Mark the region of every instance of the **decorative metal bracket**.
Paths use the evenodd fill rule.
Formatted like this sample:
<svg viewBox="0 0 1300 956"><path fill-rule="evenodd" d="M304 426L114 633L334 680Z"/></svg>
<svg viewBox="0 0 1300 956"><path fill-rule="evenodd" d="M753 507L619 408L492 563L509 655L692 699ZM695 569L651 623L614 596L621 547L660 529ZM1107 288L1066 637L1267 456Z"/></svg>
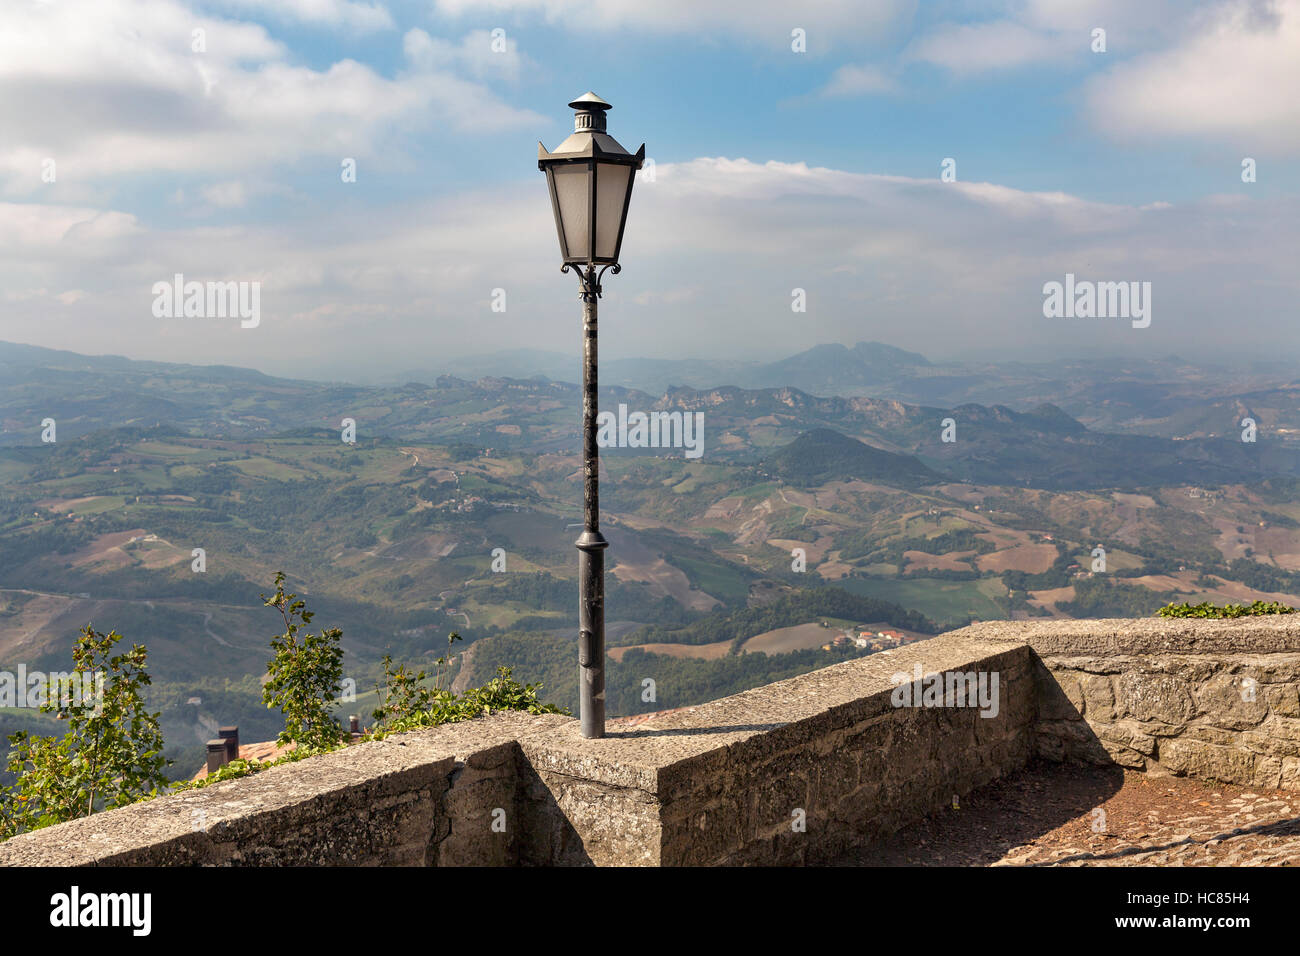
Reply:
<svg viewBox="0 0 1300 956"><path fill-rule="evenodd" d="M566 263L561 266L561 272L566 273L572 268L579 279L580 289L580 298L586 301L593 295L597 298L601 297L603 291L601 281L606 271L612 269L614 275L621 273L621 265L615 263L607 264L597 273L594 265L589 265L584 269L580 266Z"/></svg>

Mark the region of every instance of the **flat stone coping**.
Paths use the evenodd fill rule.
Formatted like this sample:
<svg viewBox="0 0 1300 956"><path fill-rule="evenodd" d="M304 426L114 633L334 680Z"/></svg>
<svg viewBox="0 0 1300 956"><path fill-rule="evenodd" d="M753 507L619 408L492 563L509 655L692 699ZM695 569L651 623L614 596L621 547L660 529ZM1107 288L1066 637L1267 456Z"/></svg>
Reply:
<svg viewBox="0 0 1300 956"><path fill-rule="evenodd" d="M1095 619L1004 621L981 622L949 633L944 637L962 637L975 640L1008 640L1028 644L1042 657L1089 657L1113 655L1137 656L1144 654L1243 654L1300 653L1300 613L1286 615L1269 615L1224 620L1187 618Z"/></svg>

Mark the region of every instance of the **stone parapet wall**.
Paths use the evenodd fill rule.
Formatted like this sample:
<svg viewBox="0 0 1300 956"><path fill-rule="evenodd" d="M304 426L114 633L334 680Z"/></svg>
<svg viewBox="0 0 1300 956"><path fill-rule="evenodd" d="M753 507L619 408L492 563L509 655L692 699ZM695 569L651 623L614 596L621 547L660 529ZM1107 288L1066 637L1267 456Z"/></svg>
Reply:
<svg viewBox="0 0 1300 956"><path fill-rule="evenodd" d="M502 806L511 824L516 813L518 737L568 718L502 714L474 721L411 732L270 768L248 777L229 780L20 835L0 844L0 865L124 866L187 865L428 865L466 863L512 863L517 856L517 827L494 833L488 824L493 810Z"/></svg>
<svg viewBox="0 0 1300 956"><path fill-rule="evenodd" d="M779 864L823 862L907 825L985 783L1022 767L1033 750L1034 663L1026 645L947 636L837 665L661 717L618 737L584 741L570 725L523 740L521 746L540 783L582 838L587 857L595 864ZM997 673L1000 697L996 714L983 718L975 707L895 707L896 672L912 677L918 664L923 672Z"/></svg>
<svg viewBox="0 0 1300 956"><path fill-rule="evenodd" d="M613 724L607 738L585 741L572 717L505 714L400 735L27 834L0 845L0 865L683 865L820 863L878 840L1038 757L1103 763L1254 786L1300 786L1300 621L1279 618L1229 621L1050 621L985 623L630 725ZM988 708L954 691L956 675L997 682ZM899 689L925 686L933 673L945 676L943 690L906 701Z"/></svg>
<svg viewBox="0 0 1300 956"><path fill-rule="evenodd" d="M1133 769L1263 788L1300 789L1300 622L1289 616L1213 621L1182 619L987 623L964 631L989 638L1025 640L1039 659L1037 753L1049 759L1118 764Z"/></svg>

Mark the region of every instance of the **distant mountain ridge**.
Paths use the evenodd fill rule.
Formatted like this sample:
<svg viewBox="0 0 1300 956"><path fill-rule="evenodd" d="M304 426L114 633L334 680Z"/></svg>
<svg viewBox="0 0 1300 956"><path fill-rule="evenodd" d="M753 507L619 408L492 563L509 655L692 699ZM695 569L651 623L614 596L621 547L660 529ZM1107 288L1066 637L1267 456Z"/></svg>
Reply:
<svg viewBox="0 0 1300 956"><path fill-rule="evenodd" d="M837 343L818 345L784 359L770 362L700 359L604 358L601 362L601 381L649 392L662 392L673 387L703 388L726 385L748 388L792 386L818 394L833 394L848 387L880 386L898 377L902 370L932 366L925 356L874 341L848 347ZM580 355L532 349L513 349L462 358L433 370L408 370L392 377L391 381L431 382L445 373L473 380L485 377L540 378L577 384L581 378Z"/></svg>
<svg viewBox="0 0 1300 956"><path fill-rule="evenodd" d="M923 355L871 340L852 345L822 344L771 363L704 359L603 359L600 382L660 396L675 389L713 389L725 386L751 390L789 388L820 397L891 399L915 405L954 407L969 404L1030 409L1051 404L1090 429L1173 438L1230 437L1245 414L1273 429L1281 441L1300 442L1300 384L1290 364L1251 362L1239 367L1199 366L1172 355L1156 359L1116 358L1112 360L1077 358L1035 362L934 362ZM392 380L432 382L443 372L471 380L494 376L578 383L581 373L578 355L518 349L457 360L438 371L408 372Z"/></svg>
<svg viewBox="0 0 1300 956"><path fill-rule="evenodd" d="M914 456L897 454L876 448L831 429L821 428L806 432L765 459L762 464L770 473L798 485L815 486L834 480L859 480L909 488L944 481L945 477L924 465Z"/></svg>
<svg viewBox="0 0 1300 956"><path fill-rule="evenodd" d="M793 387L672 387L656 394L603 382L601 406L609 410L624 402L634 410L679 410L706 413L704 453L715 462L756 462L773 449L817 428L831 429L883 452L915 457L926 467L959 480L1063 490L1255 481L1276 475L1300 475L1300 443L1290 440L1297 390L1286 386L1208 405L1205 414L1228 420L1219 432L1174 438L1115 432L1083 422L1053 402L1036 402L1023 412L1003 403L919 403L874 396L824 397ZM10 345L0 349L0 446L36 445L44 418L55 418L60 442L107 428L173 426L195 436L218 438L266 437L301 428L337 430L344 418L356 419L358 440L451 442L537 454L572 454L578 446L579 386L540 379L439 377L434 385L365 386L273 378L251 370L145 362ZM894 354L869 345L855 351L838 347L820 350L865 368L867 359L892 359ZM1259 442L1242 443L1236 424L1247 410L1259 424ZM943 440L944 420L953 419L955 441ZM610 448L606 453L616 457L636 450Z"/></svg>
<svg viewBox="0 0 1300 956"><path fill-rule="evenodd" d="M601 385L658 396L680 389L710 390L725 386L749 390L789 388L811 396L892 400L912 405L953 408L969 404L1027 409L1050 405L1093 431L1183 439L1236 437L1242 417L1252 417L1273 440L1300 445L1300 381L1288 363L1252 363L1239 367L1199 367L1172 355L1157 359L1067 359L1051 362L933 362L925 356L869 340L852 345L822 344L780 360L765 363L720 359L605 359L601 364ZM11 382L47 383L59 373L158 373L150 382L278 383L293 392L326 384L322 375L311 381L278 378L249 369L130 360L119 356L83 356L73 352L0 342L0 368ZM468 383L492 378L577 384L582 376L576 346L573 353L517 348L458 360L434 370L412 370L388 377L388 384L362 386L328 382L335 395L360 394L356 389L433 384L448 374ZM104 401L125 402L125 408L139 408L141 395L101 393ZM183 406L187 401L173 395L167 398ZM33 366L48 370L31 378Z"/></svg>
<svg viewBox="0 0 1300 956"><path fill-rule="evenodd" d="M7 377L22 376L29 370L35 367L68 371L127 371L132 372L159 371L173 374L181 370L197 379L233 381L242 380L270 383L281 379L250 368L226 365L201 365L133 359L116 355L91 356L71 351L0 341L0 372Z"/></svg>
<svg viewBox="0 0 1300 956"><path fill-rule="evenodd" d="M817 394L841 394L848 388L879 386L898 378L902 370L914 367L928 367L932 364L922 355L875 342L859 342L850 349L840 344L819 345L786 359L763 366L755 371L747 383L753 387L788 385Z"/></svg>

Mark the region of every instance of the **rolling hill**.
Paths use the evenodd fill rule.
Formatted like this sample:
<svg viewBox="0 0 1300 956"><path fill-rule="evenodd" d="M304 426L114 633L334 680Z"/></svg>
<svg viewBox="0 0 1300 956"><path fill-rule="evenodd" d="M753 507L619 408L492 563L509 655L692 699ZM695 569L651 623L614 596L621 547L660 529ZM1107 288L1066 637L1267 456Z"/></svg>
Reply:
<svg viewBox="0 0 1300 956"><path fill-rule="evenodd" d="M762 467L771 474L797 485L813 486L832 481L867 481L907 488L936 483L946 478L919 462L914 456L902 455L877 449L831 429L822 428L806 432L762 461Z"/></svg>

